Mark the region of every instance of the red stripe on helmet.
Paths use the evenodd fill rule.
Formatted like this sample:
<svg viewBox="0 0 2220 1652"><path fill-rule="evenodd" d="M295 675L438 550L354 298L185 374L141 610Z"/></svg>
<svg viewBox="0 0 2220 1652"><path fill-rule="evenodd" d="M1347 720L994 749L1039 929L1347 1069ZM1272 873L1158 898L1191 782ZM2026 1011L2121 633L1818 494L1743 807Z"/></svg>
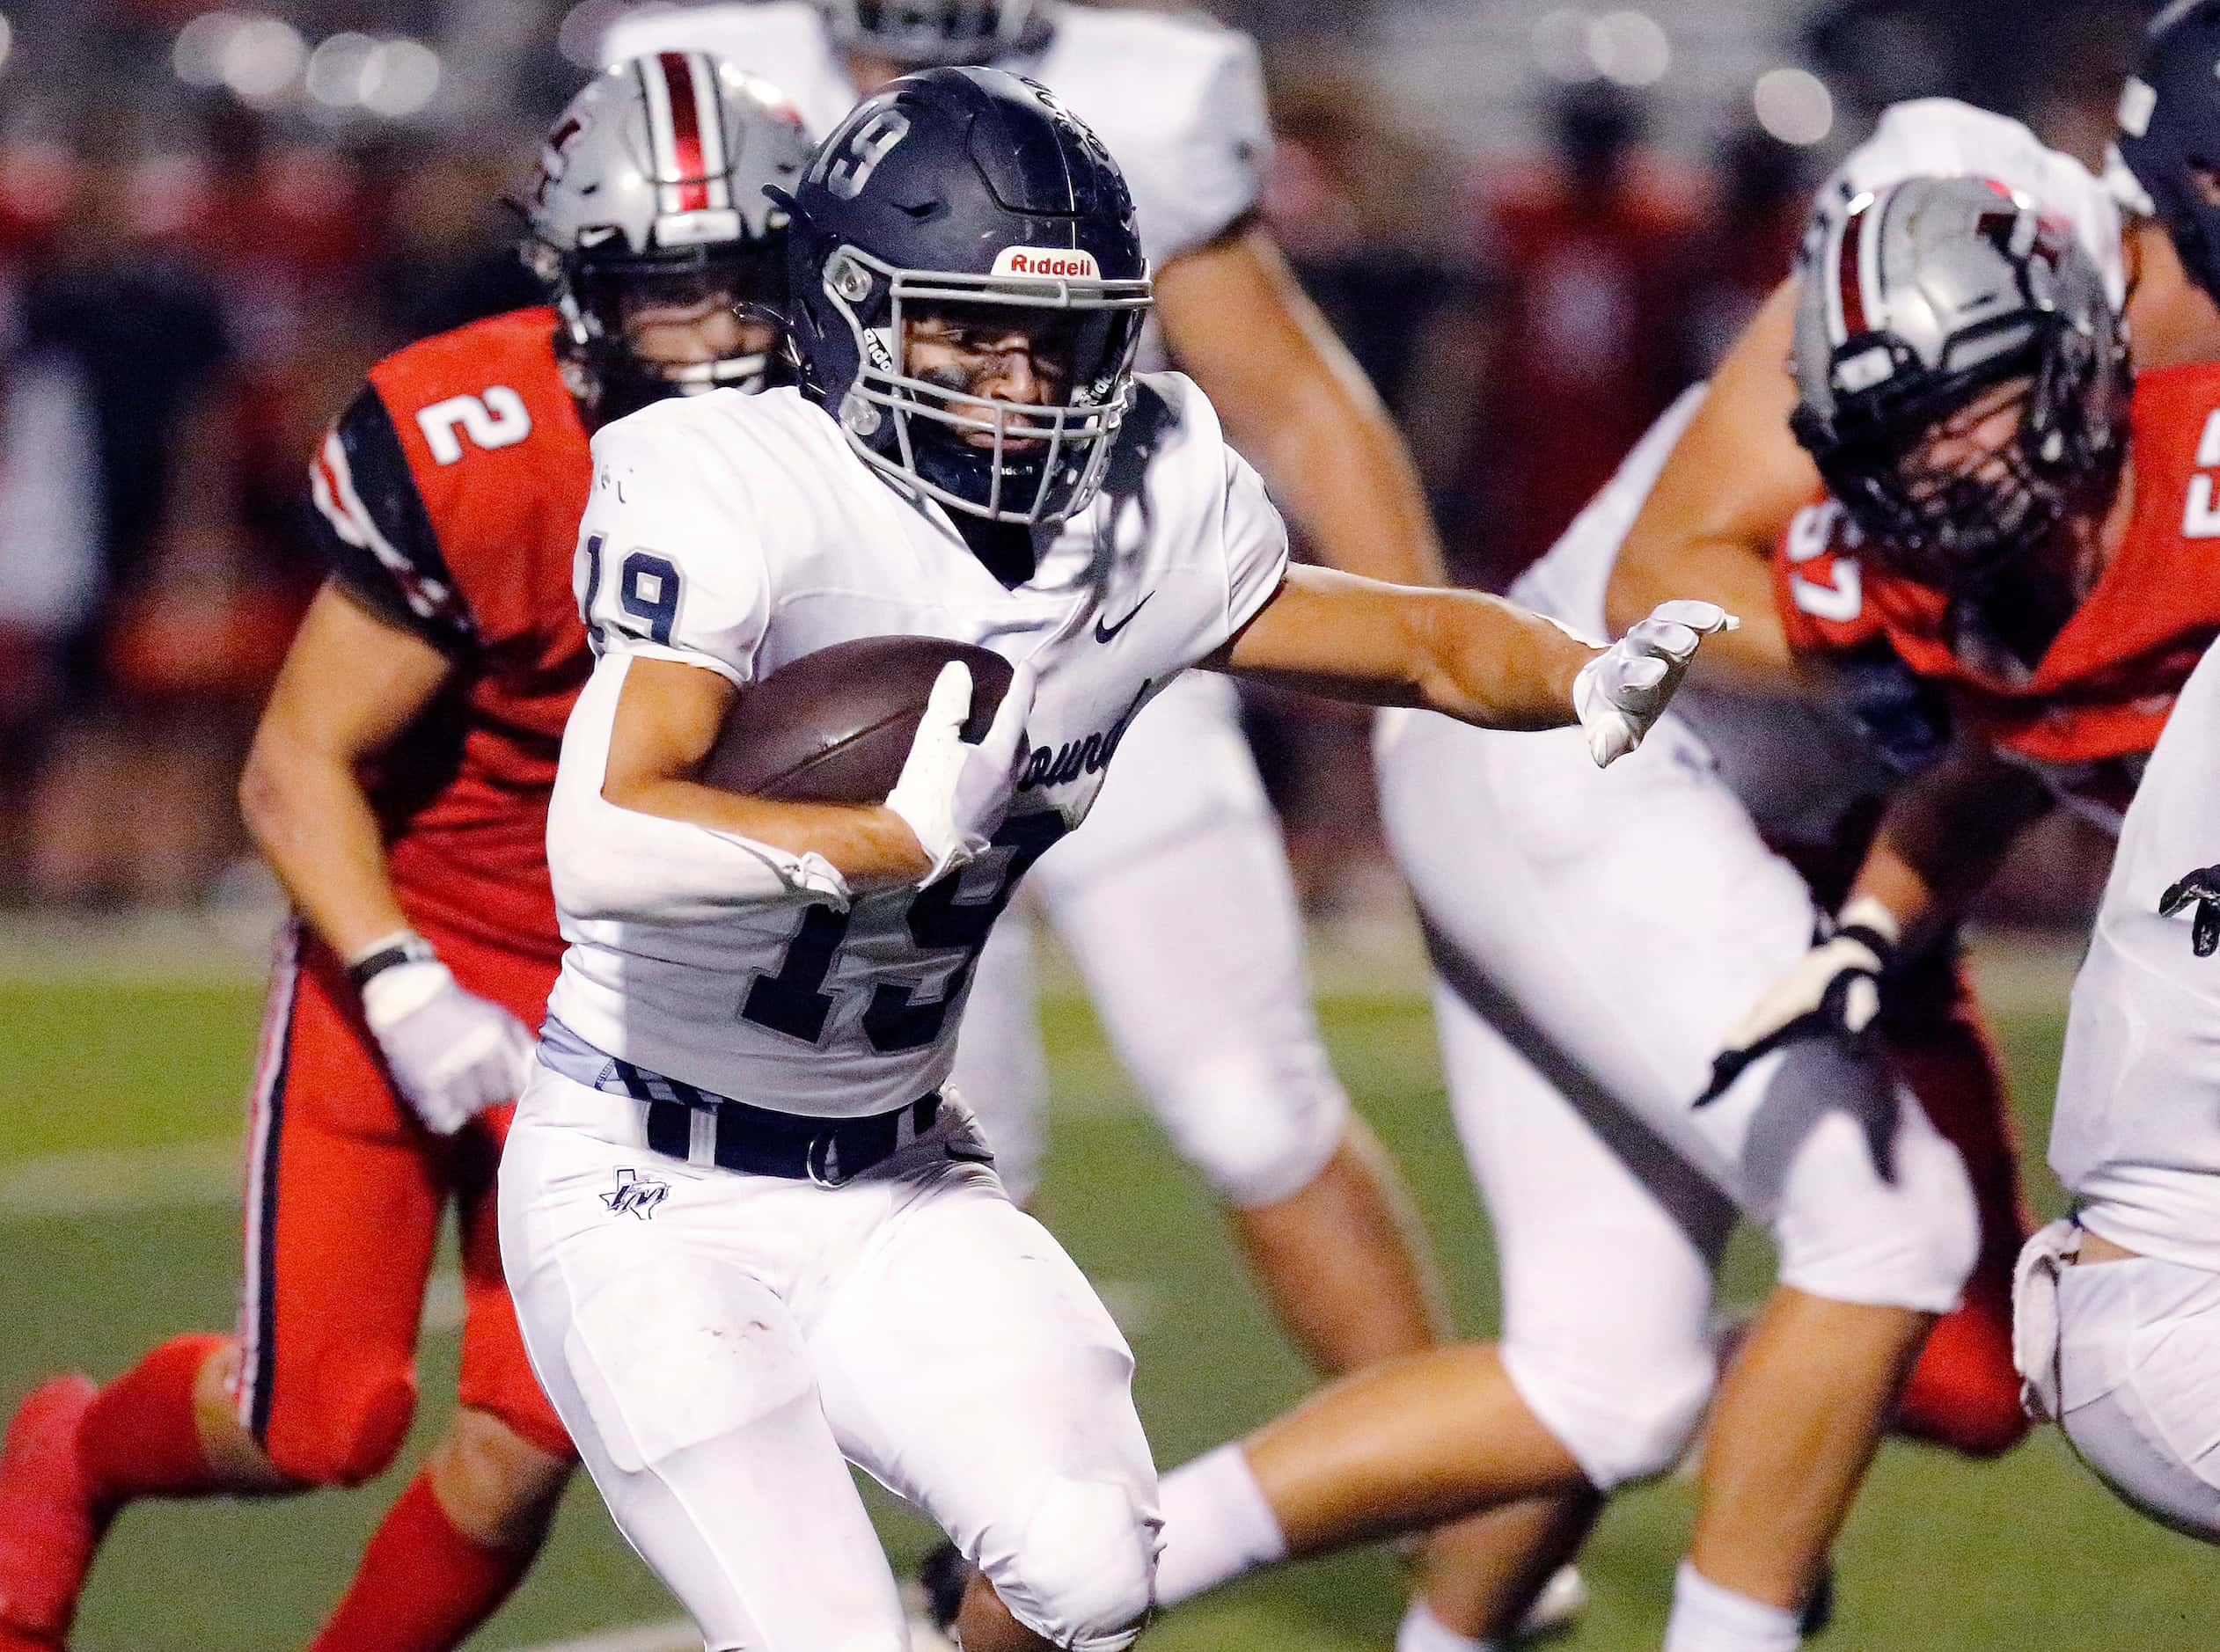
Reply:
<svg viewBox="0 0 2220 1652"><path fill-rule="evenodd" d="M663 77L672 125L678 211L706 210L709 204L697 100L686 54L663 52L657 56L658 66Z"/></svg>
<svg viewBox="0 0 2220 1652"><path fill-rule="evenodd" d="M1838 255L1837 279L1845 340L1856 338L1868 330L1860 268L1860 251L1863 236L1862 220L1873 205L1871 196L1850 210L1843 223Z"/></svg>

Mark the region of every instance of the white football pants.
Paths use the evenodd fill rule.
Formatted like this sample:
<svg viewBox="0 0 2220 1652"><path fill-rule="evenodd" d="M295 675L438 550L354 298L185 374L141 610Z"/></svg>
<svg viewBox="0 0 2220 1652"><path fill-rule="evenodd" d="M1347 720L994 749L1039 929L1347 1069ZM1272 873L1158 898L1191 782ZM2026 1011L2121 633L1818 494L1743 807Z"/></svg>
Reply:
<svg viewBox="0 0 2220 1652"><path fill-rule="evenodd" d="M1016 1617L1062 1648L1112 1652L1132 1641L1150 1602L1157 1527L1155 1471L1130 1397L1131 1352L1081 1274L1046 1231L1007 1202L963 1107L949 1106L933 1130L873 1170L838 1188L688 1166L648 1150L641 1108L538 1066L523 1096L500 1171L502 1260L532 1363L620 1530L692 1615L715 1652L909 1652L894 1580L848 1473L851 1461L927 1513L986 1574Z"/></svg>
<svg viewBox="0 0 2220 1652"><path fill-rule="evenodd" d="M1045 855L1025 880L1075 958L1110 1042L1176 1149L1235 1208L1271 1204L1306 1188L1322 1169L1345 1133L1349 1102L1327 1059L1310 1002L1299 908L1279 831L1238 722L1238 695L1225 677L1194 670L1176 682L1132 723L1094 808L1080 830ZM990 939L971 989L953 1081L978 1114L1010 1195L1024 1202L1037 1188L1046 1087L1026 925L1012 915Z"/></svg>
<svg viewBox="0 0 2220 1652"><path fill-rule="evenodd" d="M2015 1290L2015 1349L2033 1415L2057 1422L2082 1458L2121 1498L2160 1523L2207 1542L2220 1543L2220 1274L2149 1256L2076 1264L2079 1237L2071 1221L2060 1221L2033 1236L2023 1253Z"/></svg>
<svg viewBox="0 0 2220 1652"><path fill-rule="evenodd" d="M1769 1229L1780 1252L1782 1281L1825 1297L1943 1312L1953 1305L1978 1249L1975 1208L1961 1160L1910 1096L1873 1066L1828 1044L1797 1045L1755 1065L1709 1107L1693 1107L1726 1034L1812 942L1815 910L1805 881L1765 845L1694 734L1668 716L1636 755L1598 771L1577 728L1537 735L1481 732L1427 713L1396 713L1383 720L1379 755L1383 816L1435 954L1436 999L1451 1106L1497 1235L1504 1286L1503 1356L1523 1397L1601 1488L1663 1470L1681 1453L1716 1379L1710 1323L1714 1266L1738 1210Z"/></svg>

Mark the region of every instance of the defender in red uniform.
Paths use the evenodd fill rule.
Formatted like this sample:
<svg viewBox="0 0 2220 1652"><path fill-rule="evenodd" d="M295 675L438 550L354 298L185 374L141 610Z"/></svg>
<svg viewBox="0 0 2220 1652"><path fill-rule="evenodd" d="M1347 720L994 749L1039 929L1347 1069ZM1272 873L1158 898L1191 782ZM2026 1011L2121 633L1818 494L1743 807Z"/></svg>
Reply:
<svg viewBox="0 0 2220 1652"><path fill-rule="evenodd" d="M326 438L310 470L318 532L332 568L293 645L242 776L241 807L298 912L280 945L253 1097L242 1313L235 1336L180 1336L103 1388L68 1377L36 1390L14 1417L0 1463L0 1648L61 1648L102 1528L134 1497L285 1492L366 1480L392 1460L414 1411L414 1348L442 1212L459 1209L465 1310L458 1414L389 1517L317 1648L398 1652L455 1646L497 1607L529 1564L575 1459L527 1364L501 1274L493 1202L496 1159L562 949L546 874L545 822L562 728L590 662L569 582L575 531L590 485L589 428L663 395L764 384L774 343L782 229L762 188L796 180L810 150L796 117L765 84L706 55L670 53L614 67L578 95L552 131L529 201L525 259L548 286L553 306L499 316L414 346L380 363Z"/></svg>
<svg viewBox="0 0 2220 1652"><path fill-rule="evenodd" d="M2145 370L2129 392L2125 340L2092 322L2069 289L2046 290L2041 238L2025 266L2033 296L1980 292L1969 269L1939 292L1860 255L1902 206L1885 194L1835 224L1836 280L1813 282L1796 324L1797 433L1828 480L1832 498L1799 514L1775 559L1777 587L1788 642L1818 670L1896 671L1947 740L1942 757L1893 800L1850 892L1863 924L1821 944L1753 1018L1724 1071L1789 1038L1858 1031L1882 999L1901 936L1931 932L1955 918L2024 826L2059 803L2115 830L2183 683L2220 632L2220 364L2197 363ZM2006 205L1991 215L2000 227L2026 221Z"/></svg>

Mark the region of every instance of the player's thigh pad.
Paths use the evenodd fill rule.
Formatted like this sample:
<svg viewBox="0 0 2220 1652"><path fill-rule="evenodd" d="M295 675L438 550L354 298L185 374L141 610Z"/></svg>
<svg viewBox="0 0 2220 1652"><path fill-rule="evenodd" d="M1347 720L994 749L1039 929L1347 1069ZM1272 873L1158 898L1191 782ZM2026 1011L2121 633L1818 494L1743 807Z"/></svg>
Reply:
<svg viewBox="0 0 2220 1652"><path fill-rule="evenodd" d="M2050 1364L2036 1375L2053 1383L2061 1426L2085 1461L2123 1500L2169 1526L2210 1542L2220 1542L2220 1275L2148 1257L2030 1270L2022 1286L2019 1325L2022 1365Z"/></svg>
<svg viewBox="0 0 2220 1652"><path fill-rule="evenodd" d="M1030 914L1022 910L1007 913L997 924L979 957L963 1012L950 1085L971 1110L1011 1199L1022 1205L1029 1203L1039 1187L1047 1096L1047 1078L1036 992Z"/></svg>
<svg viewBox="0 0 2220 1652"><path fill-rule="evenodd" d="M245 1268L241 1298L238 1417L282 1473L308 1485L356 1484L382 1472L396 1456L413 1419L417 1394L413 1356L444 1194L434 1144L404 1121L328 953L282 940L262 1035L249 1135Z"/></svg>
<svg viewBox="0 0 2220 1652"><path fill-rule="evenodd" d="M1302 1189L1318 1175L1345 1135L1349 1102L1329 1063L1311 1006L1298 903L1276 818L1243 793L1170 830L1145 830L1140 808L1127 810L1124 825L1136 841L1119 857L1098 857L1077 869L1056 865L1061 846L1042 862L1048 911L1079 965L1112 1042L1176 1148L1229 1203L1245 1209L1276 1202ZM1231 726L1208 732L1233 748L1208 761L1240 764L1256 786L1252 760ZM1197 785L1191 772L1165 785ZM1098 830L1093 815L1080 837ZM1191 732L1175 719L1170 734Z"/></svg>
<svg viewBox="0 0 2220 1652"><path fill-rule="evenodd" d="M503 1255L531 1361L619 1527L699 1624L712 1652L907 1652L906 1631L891 1576L821 1407L804 1337L788 1303L764 1280L780 1258L744 1210L756 1180L696 1170L552 1122L606 1117L612 1100L538 1069L502 1160L501 1221ZM624 1171L663 1183L668 1191L645 1217L603 1200Z"/></svg>
<svg viewBox="0 0 2220 1652"><path fill-rule="evenodd" d="M1044 1227L1012 1206L978 1167L949 1164L890 1222L817 1315L810 1335L827 1414L848 1457L932 1517L985 1573L1018 1619L1059 1648L1110 1652L1131 1642L1150 1605L1158 1528L1155 1471L1131 1399L1132 1354L1086 1281Z"/></svg>
<svg viewBox="0 0 2220 1652"><path fill-rule="evenodd" d="M1718 1362L1710 1324L1714 1266L1736 1218L1732 1202L1597 1092L1553 1086L1497 1027L1440 979L1433 995L1452 1108L1462 1142L1495 1231L1503 1293L1501 1356L1519 1393L1601 1490L1666 1471L1682 1456L1714 1385Z"/></svg>
<svg viewBox="0 0 2220 1652"><path fill-rule="evenodd" d="M1469 1001L1488 1005L1543 1071L1599 1090L1774 1234L1784 1282L1823 1297L1941 1312L1953 1305L1973 1261L1977 1224L1962 1163L1909 1097L1871 1065L1819 1045L1800 1046L1755 1066L1723 1097L1702 1109L1692 1105L1730 1031L1811 943L1814 908L1803 880L1762 844L1740 804L1717 778L1700 741L1668 716L1638 754L1605 771L1594 769L1576 729L1538 735L1489 734L1416 714L1392 724L1382 742L1382 804L1391 838L1448 973Z"/></svg>

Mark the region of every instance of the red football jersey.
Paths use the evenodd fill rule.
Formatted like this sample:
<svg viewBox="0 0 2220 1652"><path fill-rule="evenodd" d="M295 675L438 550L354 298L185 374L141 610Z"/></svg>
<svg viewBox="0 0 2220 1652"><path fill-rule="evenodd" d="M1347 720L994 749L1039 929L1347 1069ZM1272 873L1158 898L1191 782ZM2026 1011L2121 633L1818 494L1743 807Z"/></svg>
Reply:
<svg viewBox="0 0 2220 1652"><path fill-rule="evenodd" d="M2138 376L2131 408L2131 442L2124 486L2133 487L2130 520L2117 552L2030 673L2008 678L1954 654L1945 638L1945 597L1937 590L1861 561L1857 533L1839 502L1821 501L1798 513L1774 557L1777 601L1791 645L1803 652L1853 651L1886 646L1919 676L1948 683L1959 717L2003 751L2064 770L2070 788L2109 806L2125 805L2124 779L2155 742L2180 686L2220 630L2220 364L2200 363L2151 370Z"/></svg>
<svg viewBox="0 0 2220 1652"><path fill-rule="evenodd" d="M427 639L457 662L450 684L385 756L370 782L388 836L391 874L405 911L429 937L455 931L553 961L561 951L545 855L546 814L565 721L591 663L571 583L574 547L592 474L588 434L555 363L553 311L533 308L495 317L410 346L372 368L366 386L329 431L311 469L315 521L339 586L380 616Z"/></svg>

